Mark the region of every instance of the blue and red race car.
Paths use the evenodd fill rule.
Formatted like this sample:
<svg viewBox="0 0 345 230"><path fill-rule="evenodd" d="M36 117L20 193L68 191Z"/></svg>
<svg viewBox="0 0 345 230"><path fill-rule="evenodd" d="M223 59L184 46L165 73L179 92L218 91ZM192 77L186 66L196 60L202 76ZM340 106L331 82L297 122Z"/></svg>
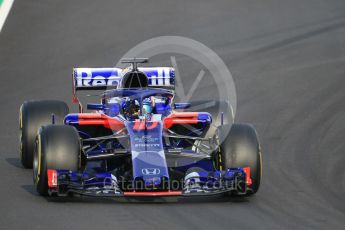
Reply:
<svg viewBox="0 0 345 230"><path fill-rule="evenodd" d="M220 111L222 118L218 123L209 112L197 112L192 110L193 105L186 103L174 103L175 75L173 68L163 67L138 67L139 63L147 62L147 59L124 59L123 63L130 63L131 67L125 69L115 68L75 68L73 74L73 101L79 104L79 113L69 113L69 109L65 102L52 100L24 102L20 109L20 157L24 168L33 168L33 177L38 193L44 196L63 196L74 194L109 197L130 196L184 196L221 194L238 195L250 195L258 192L261 176L261 152L257 134L252 125L231 123L225 124L223 116L231 116L230 111ZM86 113L77 95L81 90L102 90L99 104L87 104L87 109L93 111Z"/></svg>

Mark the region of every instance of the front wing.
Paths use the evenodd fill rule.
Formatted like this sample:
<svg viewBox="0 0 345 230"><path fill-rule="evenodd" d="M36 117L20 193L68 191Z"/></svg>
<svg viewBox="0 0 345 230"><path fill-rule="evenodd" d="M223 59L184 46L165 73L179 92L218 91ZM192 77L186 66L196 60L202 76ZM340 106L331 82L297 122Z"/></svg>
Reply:
<svg viewBox="0 0 345 230"><path fill-rule="evenodd" d="M101 197L145 197L188 196L207 196L231 193L239 195L246 194L251 184L250 172L250 168L231 168L225 171L203 172L193 172L185 176L184 180L182 181L183 185L182 190L176 190L172 188L164 189L147 189L136 190L134 187L124 190L119 180L114 175L109 172L90 174L83 172L74 172L66 170L47 169L48 179L49 196L66 196L72 194L77 194L86 196Z"/></svg>

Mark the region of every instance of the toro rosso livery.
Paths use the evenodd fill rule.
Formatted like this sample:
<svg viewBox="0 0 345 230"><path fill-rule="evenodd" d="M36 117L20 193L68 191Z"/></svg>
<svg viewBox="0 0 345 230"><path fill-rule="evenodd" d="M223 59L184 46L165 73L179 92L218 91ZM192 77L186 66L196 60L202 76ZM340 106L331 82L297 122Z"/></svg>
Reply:
<svg viewBox="0 0 345 230"><path fill-rule="evenodd" d="M128 196L183 196L225 194L232 195L250 195L258 192L261 176L261 153L256 131L252 125L227 122L232 120L231 106L215 105L218 109L215 115L214 110L198 111L193 110L193 103L174 103L175 77L173 68L163 67L137 67L138 63L145 63L147 59L123 59L122 63L129 63L130 67L124 69L116 68L75 68L73 72L73 102L79 105L79 113L70 113L66 103L53 100L24 102L20 109L20 155L23 166L27 168L33 168L33 180L39 194L44 195L64 196L74 194L109 197ZM85 109L78 96L78 92L83 90L102 90L99 96L100 104L87 104Z"/></svg>

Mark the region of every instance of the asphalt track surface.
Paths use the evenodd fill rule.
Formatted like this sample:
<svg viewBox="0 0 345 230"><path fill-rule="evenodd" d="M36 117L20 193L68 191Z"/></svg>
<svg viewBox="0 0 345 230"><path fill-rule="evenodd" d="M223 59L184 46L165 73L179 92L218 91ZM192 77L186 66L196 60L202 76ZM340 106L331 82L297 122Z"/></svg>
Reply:
<svg viewBox="0 0 345 230"><path fill-rule="evenodd" d="M0 103L1 107L0 132L0 229L206 229L344 229L345 223L345 140L345 2L341 0L270 0L179 1L68 1L16 0L0 36ZM32 186L32 172L21 167L19 160L17 129L19 105L26 99L60 99L70 102L70 76L72 66L112 66L128 50L140 42L150 38L164 35L175 35L188 37L200 41L215 51L231 69L236 85L238 100L236 121L253 123L259 132L263 150L263 178L260 190L255 196L247 199L221 199L159 202L103 201L84 199L51 200L39 197Z"/></svg>

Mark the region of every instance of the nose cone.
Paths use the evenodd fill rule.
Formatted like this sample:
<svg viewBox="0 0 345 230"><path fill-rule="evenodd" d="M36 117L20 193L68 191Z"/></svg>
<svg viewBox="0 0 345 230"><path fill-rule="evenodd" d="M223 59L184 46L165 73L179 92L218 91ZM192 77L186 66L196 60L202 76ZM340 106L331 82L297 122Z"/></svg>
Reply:
<svg viewBox="0 0 345 230"><path fill-rule="evenodd" d="M162 190L166 190L169 189L169 182L168 178L164 177L154 176L142 176L144 177L137 178L134 180L133 189L138 191L142 190L143 191Z"/></svg>
<svg viewBox="0 0 345 230"><path fill-rule="evenodd" d="M146 187L149 188L155 188L160 186L162 181L160 177L153 177L151 178L144 178L144 182Z"/></svg>

